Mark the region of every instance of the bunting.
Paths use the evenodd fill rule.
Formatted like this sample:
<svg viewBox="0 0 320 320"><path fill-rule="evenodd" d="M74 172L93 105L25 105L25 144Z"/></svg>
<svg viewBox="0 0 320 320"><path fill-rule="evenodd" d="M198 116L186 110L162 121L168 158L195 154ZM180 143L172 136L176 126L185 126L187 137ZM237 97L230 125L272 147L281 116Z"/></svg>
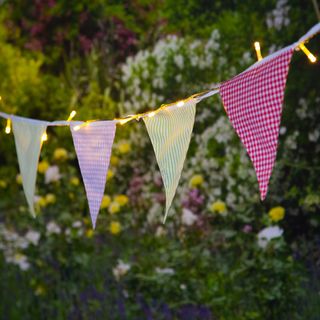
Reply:
<svg viewBox="0 0 320 320"><path fill-rule="evenodd" d="M87 196L93 228L95 228L96 222L105 188L107 173L109 165L112 146L113 144L116 128L116 121L97 121L81 126L73 122L70 126L71 131L76 152Z"/></svg>
<svg viewBox="0 0 320 320"><path fill-rule="evenodd" d="M274 56L255 64L255 65L232 79L221 84L220 89L220 94L227 114L235 130L239 136L246 149L255 169L260 191L262 201L267 193L268 185L276 156L283 101L284 99L284 92L289 66L294 47L291 46L278 52Z"/></svg>
<svg viewBox="0 0 320 320"><path fill-rule="evenodd" d="M36 182L37 171L42 141L42 136L45 132L47 127L47 123L43 121L25 119L18 117L13 117L12 121L14 136L20 171L22 178L23 188L31 214L35 217L34 202L34 198Z"/></svg>
<svg viewBox="0 0 320 320"><path fill-rule="evenodd" d="M175 106L166 110L162 110L152 117L144 117L143 119L153 146L158 165L161 173L165 189L166 197L166 206L164 220L165 221L177 188L190 142L195 119L196 105L195 99L191 99L181 107Z"/></svg>
<svg viewBox="0 0 320 320"><path fill-rule="evenodd" d="M111 121L89 121L85 122L71 121L77 112L73 110L67 120L48 122L14 116L0 111L0 117L7 119L6 134L10 133L12 123L18 159L24 190L30 211L35 217L34 204L34 198L37 169L42 142L42 138L48 126L70 126L72 136L87 197L93 228L95 226L105 188L107 174L116 128L116 124L123 125L130 121L143 119L152 144L163 181L166 195L165 222L177 188L190 142L195 119L196 104L204 99L219 93L229 119L247 151L255 169L262 201L266 197L269 181L276 158L278 139L286 81L291 58L294 50L301 49L313 63L317 61L316 57L308 50L304 44L320 31L319 22L295 43L264 58L259 54L259 61L243 72L233 78L206 91L195 94L183 100L163 105L156 110L137 114L132 114L122 118Z"/></svg>

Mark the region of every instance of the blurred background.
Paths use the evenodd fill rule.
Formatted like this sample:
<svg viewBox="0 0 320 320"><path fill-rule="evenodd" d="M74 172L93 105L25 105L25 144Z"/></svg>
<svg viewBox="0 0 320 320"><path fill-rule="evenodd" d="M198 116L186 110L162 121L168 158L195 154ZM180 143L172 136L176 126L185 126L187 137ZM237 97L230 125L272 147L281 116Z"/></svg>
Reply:
<svg viewBox="0 0 320 320"><path fill-rule="evenodd" d="M320 96L319 63L312 64L301 51L294 53L288 77L277 159L266 200L261 204L252 164L227 118L218 95L198 103L193 137L168 223L162 224L165 197L161 179L149 137L143 123L133 121L124 126L118 127L104 196L96 230L92 230L88 207L69 128L65 127L49 127L47 141L43 146L39 165L36 196L37 218L33 219L29 213L22 188L13 136L4 132L5 120L1 120L0 149L0 319L189 319L232 320L269 319L312 320L320 319L320 209ZM72 0L2 0L0 8L0 80L1 111L44 120L65 120L73 109L77 111L76 120L107 119L152 109L208 88L239 73L257 60L252 43L260 41L263 57L296 41L318 21L312 0L227 0L131 0ZM319 58L319 34L306 45Z"/></svg>

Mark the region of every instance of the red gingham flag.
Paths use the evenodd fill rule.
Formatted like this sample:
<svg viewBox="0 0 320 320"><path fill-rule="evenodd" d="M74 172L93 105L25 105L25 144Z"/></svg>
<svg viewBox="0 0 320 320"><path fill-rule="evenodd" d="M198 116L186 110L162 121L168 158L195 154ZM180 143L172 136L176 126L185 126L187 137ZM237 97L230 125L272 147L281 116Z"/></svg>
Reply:
<svg viewBox="0 0 320 320"><path fill-rule="evenodd" d="M290 62L294 48L290 46L265 59L228 81L221 83L220 92L225 109L230 120L246 149L253 163L258 181L262 201L267 193L269 181L276 157L279 129L280 125L285 86Z"/></svg>

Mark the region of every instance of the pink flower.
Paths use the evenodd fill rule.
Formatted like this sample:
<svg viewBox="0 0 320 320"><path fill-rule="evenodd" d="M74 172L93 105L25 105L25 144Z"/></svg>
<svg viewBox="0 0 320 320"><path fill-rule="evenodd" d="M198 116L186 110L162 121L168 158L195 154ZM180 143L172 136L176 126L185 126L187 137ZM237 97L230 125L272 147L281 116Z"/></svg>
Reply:
<svg viewBox="0 0 320 320"><path fill-rule="evenodd" d="M242 230L244 233L248 233L252 232L252 228L253 230L252 226L247 224L247 225L244 226Z"/></svg>
<svg viewBox="0 0 320 320"><path fill-rule="evenodd" d="M92 41L88 38L86 36L80 35L79 37L79 41L82 48L85 53L88 53L92 48Z"/></svg>

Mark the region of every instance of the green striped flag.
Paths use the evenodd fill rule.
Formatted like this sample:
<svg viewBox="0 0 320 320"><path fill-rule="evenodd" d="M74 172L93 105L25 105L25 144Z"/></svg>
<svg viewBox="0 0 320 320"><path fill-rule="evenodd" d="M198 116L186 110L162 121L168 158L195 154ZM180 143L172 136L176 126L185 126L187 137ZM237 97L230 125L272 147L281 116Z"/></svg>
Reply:
<svg viewBox="0 0 320 320"><path fill-rule="evenodd" d="M166 208L164 220L165 221L177 188L190 142L195 119L195 111L196 101L192 99L184 103L182 107L174 106L162 110L152 117L144 117L143 119L153 146L164 184L166 195Z"/></svg>
<svg viewBox="0 0 320 320"><path fill-rule="evenodd" d="M25 118L14 116L12 119L13 130L20 171L22 177L23 187L29 208L30 211L33 217L35 217L34 202L34 197L38 164L42 142L42 136L46 130L47 126L47 122L43 121L27 119Z"/></svg>

